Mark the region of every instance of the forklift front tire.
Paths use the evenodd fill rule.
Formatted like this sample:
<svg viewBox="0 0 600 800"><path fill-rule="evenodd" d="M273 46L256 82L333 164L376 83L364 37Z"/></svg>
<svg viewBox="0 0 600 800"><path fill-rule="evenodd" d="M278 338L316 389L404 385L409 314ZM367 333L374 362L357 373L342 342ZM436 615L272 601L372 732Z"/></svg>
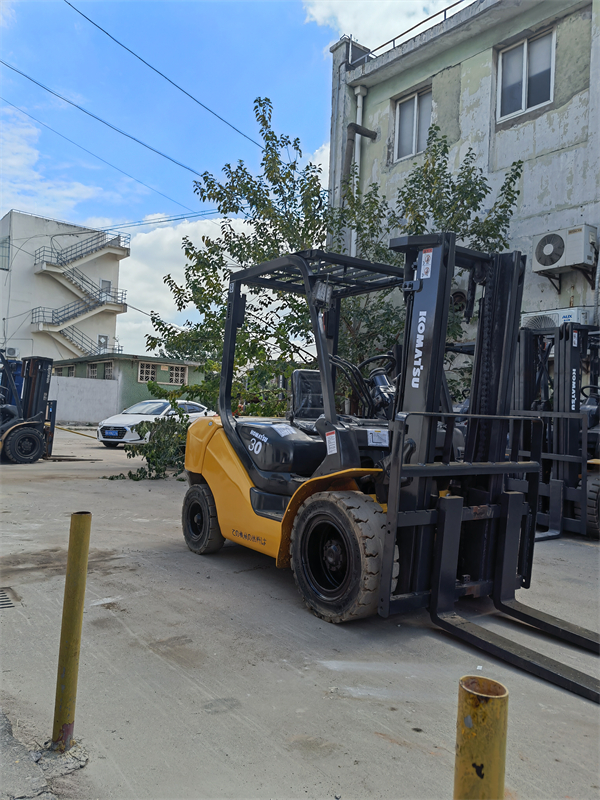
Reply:
<svg viewBox="0 0 600 800"><path fill-rule="evenodd" d="M208 554L216 552L221 549L225 541L220 530L214 498L208 484L204 483L191 485L186 494L183 505L182 518L183 535L189 549L193 552L199 554Z"/></svg>
<svg viewBox="0 0 600 800"><path fill-rule="evenodd" d="M588 476L587 487L586 531L588 537L595 540L600 539L600 476L596 475ZM575 519L581 519L581 507L579 503L574 503L574 515Z"/></svg>
<svg viewBox="0 0 600 800"><path fill-rule="evenodd" d="M8 459L14 463L19 464L28 464L33 463L40 459L44 454L45 450L45 441L44 437L37 429L25 426L17 428L9 433L4 442L3 451Z"/></svg>
<svg viewBox="0 0 600 800"><path fill-rule="evenodd" d="M292 528L290 548L292 569L297 587L307 606L317 616L329 622L338 623L370 616L377 612L379 597L386 517L384 511L371 497L355 491L319 492L308 498L299 508Z"/></svg>

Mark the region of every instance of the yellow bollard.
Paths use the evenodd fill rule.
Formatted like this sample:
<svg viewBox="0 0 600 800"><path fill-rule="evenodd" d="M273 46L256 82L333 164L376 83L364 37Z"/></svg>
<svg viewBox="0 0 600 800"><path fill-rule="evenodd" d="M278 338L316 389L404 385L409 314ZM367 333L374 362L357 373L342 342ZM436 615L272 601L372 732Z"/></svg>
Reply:
<svg viewBox="0 0 600 800"><path fill-rule="evenodd" d="M504 787L508 709L508 691L502 684L488 678L477 676L464 676L459 682L454 794L454 800L504 800Z"/></svg>
<svg viewBox="0 0 600 800"><path fill-rule="evenodd" d="M71 748L73 735L80 649L91 525L91 512L76 512L71 515L71 521L64 598L55 703L52 749L63 751Z"/></svg>

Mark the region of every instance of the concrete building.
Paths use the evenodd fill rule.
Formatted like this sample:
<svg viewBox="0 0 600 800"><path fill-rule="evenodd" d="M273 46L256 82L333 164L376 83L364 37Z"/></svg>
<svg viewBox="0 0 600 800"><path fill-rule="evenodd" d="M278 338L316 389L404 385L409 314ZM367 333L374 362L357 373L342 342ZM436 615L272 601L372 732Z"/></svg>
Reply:
<svg viewBox="0 0 600 800"><path fill-rule="evenodd" d="M96 423L121 411L139 401L153 399L147 388L147 381L153 380L166 389L179 387L183 384L194 385L200 384L204 377L197 362L148 356L141 356L117 353L89 356L55 361L49 396L49 400L57 400L57 420L73 422Z"/></svg>
<svg viewBox="0 0 600 800"><path fill-rule="evenodd" d="M437 17L420 34L401 37L372 51L344 36L333 48L333 72L330 191L335 206L341 202L342 171L349 123L357 122L377 134L374 140L357 135L354 154L362 190L377 182L383 195L393 201L408 172L422 161L429 125L435 123L449 139L451 164L457 169L469 146L473 148L495 196L511 163L522 158L524 165L518 202L510 229L510 246L527 254L527 273L522 311L537 313L558 309L582 322L598 323L598 293L596 285L597 230L600 226L600 0L581 2L565 0L477 0L447 18Z"/></svg>
<svg viewBox="0 0 600 800"><path fill-rule="evenodd" d="M119 289L119 261L129 255L129 235L96 230L12 210L0 222L0 270L2 331L0 345L13 359L33 355L57 359L74 358L120 351L116 336L116 316L127 311L125 292Z"/></svg>

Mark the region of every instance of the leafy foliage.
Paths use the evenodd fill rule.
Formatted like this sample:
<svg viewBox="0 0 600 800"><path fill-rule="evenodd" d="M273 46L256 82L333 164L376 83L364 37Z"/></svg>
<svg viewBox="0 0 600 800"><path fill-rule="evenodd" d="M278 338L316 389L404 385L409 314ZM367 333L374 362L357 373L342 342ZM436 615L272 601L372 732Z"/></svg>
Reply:
<svg viewBox="0 0 600 800"><path fill-rule="evenodd" d="M124 449L129 459L140 456L145 460L146 466L139 467L136 472L128 471L128 477L133 480L152 479L161 479L167 477L168 470L174 472L175 476L181 473L184 468L185 448L187 432L190 423L188 415L175 407L175 413L171 416L159 418L153 421L143 421L136 426L137 432L141 438L149 436L148 441L143 444L126 445Z"/></svg>
<svg viewBox="0 0 600 800"><path fill-rule="evenodd" d="M182 386L177 396L199 397L212 408L217 408L229 278L232 272L292 252L316 248L345 253L354 231L357 255L375 262L402 265L404 257L387 249L390 236L452 229L466 245L485 251L500 250L507 246L509 226L517 196L522 163L513 163L495 200L487 211L483 209L492 189L479 166L470 147L455 176L450 169L448 140L436 125L430 128L427 147L420 163L416 163L393 201L382 196L376 183L361 191L355 173L350 175L341 207L331 208L321 183L320 166L304 162L299 140L275 133L272 126L272 104L267 98L256 98L254 109L264 146L259 175L253 175L242 161L224 166L222 181L206 171L193 187L200 200L215 205L221 218L219 235L203 237L198 245L186 238L183 242L186 266L182 285L168 275L164 278L179 311L193 305L199 313L200 321L180 330L153 314L154 335L147 336L147 349L159 348L165 355L194 359L200 362L206 377L201 387ZM245 325L238 332L232 394L241 414L282 416L286 399L281 387L296 367L314 367L313 339L306 302L296 296L244 287L247 297ZM391 348L403 334L404 308L398 290L343 300L338 352L354 363ZM448 334L453 341L461 338L463 327L460 315L451 308ZM466 368L455 363L455 381L464 382ZM159 387L153 387L153 393L175 400L175 393L158 394Z"/></svg>

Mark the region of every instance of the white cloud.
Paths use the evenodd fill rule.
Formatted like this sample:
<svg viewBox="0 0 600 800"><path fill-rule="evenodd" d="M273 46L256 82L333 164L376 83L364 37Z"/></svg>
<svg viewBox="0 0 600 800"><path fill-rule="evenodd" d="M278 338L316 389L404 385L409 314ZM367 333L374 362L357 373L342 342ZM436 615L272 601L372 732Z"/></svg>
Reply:
<svg viewBox="0 0 600 800"><path fill-rule="evenodd" d="M307 160L316 165L321 166L321 184L325 189L328 188L329 175L330 143L327 142L322 145L313 153L308 155Z"/></svg>
<svg viewBox="0 0 600 800"><path fill-rule="evenodd" d="M137 233L131 237L131 257L120 261L119 288L127 289L127 303L145 312L155 311L167 322L182 325L185 319L197 320L197 312L192 308L182 314L177 312L170 291L163 281L164 276L169 274L179 283L183 283L186 260L182 247L182 240L185 235L197 246L201 246L202 235L219 236L218 220L196 220L157 227L149 232ZM146 352L145 335L154 333L149 317L130 308L126 314L118 317L117 330L119 341L126 353L141 354ZM151 215L159 218L164 215Z"/></svg>
<svg viewBox="0 0 600 800"><path fill-rule="evenodd" d="M307 13L307 22L315 22L321 26L329 26L342 35L350 35L361 44L372 49L403 33L407 29L448 6L448 0L304 0L304 7ZM450 10L452 14L464 6ZM434 25L440 19L431 21Z"/></svg>
<svg viewBox="0 0 600 800"><path fill-rule="evenodd" d="M15 4L15 0L0 0L0 27L9 27L15 18L15 12L14 8Z"/></svg>
<svg viewBox="0 0 600 800"><path fill-rule="evenodd" d="M3 120L0 135L0 146L3 152L2 163L2 202L1 217L11 208L56 218L67 218L72 215L73 210L79 202L95 197L102 193L102 188L75 181L69 181L46 176L40 164L40 155L36 147L40 132L38 128L10 109L4 108L2 112Z"/></svg>

